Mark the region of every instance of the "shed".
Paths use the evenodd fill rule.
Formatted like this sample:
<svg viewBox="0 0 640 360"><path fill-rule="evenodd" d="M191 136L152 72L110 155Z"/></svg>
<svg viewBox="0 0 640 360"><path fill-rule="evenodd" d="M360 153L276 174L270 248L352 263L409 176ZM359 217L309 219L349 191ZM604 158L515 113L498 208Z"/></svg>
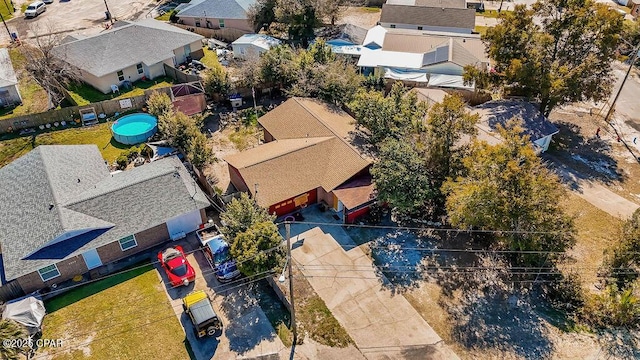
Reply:
<svg viewBox="0 0 640 360"><path fill-rule="evenodd" d="M280 45L281 41L268 35L258 34L245 34L231 44L235 58L245 59L251 56L257 56L273 47Z"/></svg>

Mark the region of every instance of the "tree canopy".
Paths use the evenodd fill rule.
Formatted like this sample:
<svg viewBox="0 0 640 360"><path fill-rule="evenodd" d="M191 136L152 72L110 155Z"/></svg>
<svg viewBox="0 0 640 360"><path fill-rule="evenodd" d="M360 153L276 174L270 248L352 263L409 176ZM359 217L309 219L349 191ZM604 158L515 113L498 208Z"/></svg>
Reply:
<svg viewBox="0 0 640 360"><path fill-rule="evenodd" d="M239 270L244 274L249 276L272 269L281 263L283 251L279 249L270 250L282 244L282 239L274 222L275 216L268 214L267 210L258 206L246 193L242 193L240 197L231 201L227 206L226 210L220 215L223 225L222 232L230 242L231 254L239 263Z"/></svg>
<svg viewBox="0 0 640 360"><path fill-rule="evenodd" d="M356 120L356 125L368 129L370 142L375 145L390 137L399 139L408 133L414 130L422 128L427 110L427 106L424 102L419 102L415 93L407 91L400 82L394 84L389 95L385 97L382 92L372 90L368 91L362 90L357 93L352 101L348 105L353 113Z"/></svg>
<svg viewBox="0 0 640 360"><path fill-rule="evenodd" d="M218 94L222 96L226 96L231 88L231 84L228 73L220 63L216 63L215 65L209 68L204 72L203 77L203 86L205 90L209 95L213 95Z"/></svg>
<svg viewBox="0 0 640 360"><path fill-rule="evenodd" d="M379 160L371 167L371 173L375 182L379 200L386 202L402 215L413 216L421 216L429 204L434 195L424 160L415 143L404 139L389 138L382 143L379 154Z"/></svg>
<svg viewBox="0 0 640 360"><path fill-rule="evenodd" d="M610 249L608 249L603 266L604 272L615 281L618 288L623 290L629 287L640 276L640 209L634 212L630 219L625 221L620 232L620 238L618 243Z"/></svg>
<svg viewBox="0 0 640 360"><path fill-rule="evenodd" d="M488 28L486 34L482 37L486 44L489 56L495 61L496 81L514 93L532 98L540 102L540 111L547 116L555 106L571 102L589 100L599 101L609 96L614 78L610 64L614 59L623 20L621 16L605 4L597 3L593 0L540 0L529 9L524 5L517 5L513 12L501 12L499 25Z"/></svg>
<svg viewBox="0 0 640 360"><path fill-rule="evenodd" d="M506 233L496 238L500 247L516 250L528 250L563 251L574 244L574 231L572 219L565 214L558 201L565 191L556 175L546 168L536 154L527 136L522 135L522 129L517 121L511 120L504 129L499 127L498 131L503 141L495 146L475 140L468 156L463 159L463 175L444 183L443 190L447 195L446 206L451 224L461 228L475 228L491 230L537 232L535 233Z"/></svg>

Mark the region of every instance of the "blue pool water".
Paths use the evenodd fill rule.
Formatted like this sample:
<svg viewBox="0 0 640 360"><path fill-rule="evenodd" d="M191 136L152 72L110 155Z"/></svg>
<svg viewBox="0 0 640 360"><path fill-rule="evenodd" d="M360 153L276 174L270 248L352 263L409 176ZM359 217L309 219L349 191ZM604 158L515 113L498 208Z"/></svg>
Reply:
<svg viewBox="0 0 640 360"><path fill-rule="evenodd" d="M157 120L154 116L144 113L137 113L124 116L116 121L111 128L114 139L123 144L132 145L144 142L154 135L157 130Z"/></svg>

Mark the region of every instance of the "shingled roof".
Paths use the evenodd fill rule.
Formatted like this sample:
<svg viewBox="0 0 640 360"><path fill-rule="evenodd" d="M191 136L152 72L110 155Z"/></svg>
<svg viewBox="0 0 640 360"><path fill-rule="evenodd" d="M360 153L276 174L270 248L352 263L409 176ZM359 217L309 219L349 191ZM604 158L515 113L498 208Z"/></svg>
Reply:
<svg viewBox="0 0 640 360"><path fill-rule="evenodd" d="M209 205L205 195L201 192L180 161L175 157L166 158L131 170L111 175L95 144L63 146L53 145L38 147L22 157L0 169L0 232L5 278L9 281L43 267L163 223L168 219Z"/></svg>
<svg viewBox="0 0 640 360"><path fill-rule="evenodd" d="M175 57L174 50L202 39L204 37L154 19L146 19L136 22L119 21L115 24L113 29L96 35L65 42L53 49L53 54L57 57L86 72L99 77L115 72L140 63L150 66Z"/></svg>
<svg viewBox="0 0 640 360"><path fill-rule="evenodd" d="M14 85L18 83L18 82L11 60L7 48L0 48L0 87L4 87Z"/></svg>
<svg viewBox="0 0 640 360"><path fill-rule="evenodd" d="M239 171L246 184L259 184L258 203L263 206L269 206L321 186L327 191L331 191L369 166L370 162L357 151L350 143L354 127L354 119L343 111L320 101L293 97L259 119L260 124L277 140L225 158L228 163ZM255 191L249 186L251 192Z"/></svg>
<svg viewBox="0 0 640 360"><path fill-rule="evenodd" d="M251 6L257 2L254 0L193 0L185 7L178 12L178 17L191 17L215 19L247 19L247 12Z"/></svg>
<svg viewBox="0 0 640 360"><path fill-rule="evenodd" d="M384 4L382 10L380 21L381 23L396 24L408 24L412 25L440 27L474 29L475 25L475 9L450 8L402 5Z"/></svg>

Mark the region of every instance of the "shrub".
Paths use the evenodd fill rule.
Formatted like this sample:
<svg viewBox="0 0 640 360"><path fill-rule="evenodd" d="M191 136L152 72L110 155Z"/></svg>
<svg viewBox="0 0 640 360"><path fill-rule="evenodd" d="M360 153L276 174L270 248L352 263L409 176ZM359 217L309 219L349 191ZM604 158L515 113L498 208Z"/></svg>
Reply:
<svg viewBox="0 0 640 360"><path fill-rule="evenodd" d="M122 154L118 156L116 160L116 164L117 164L119 169L121 170L125 169L129 162L129 157L124 154Z"/></svg>
<svg viewBox="0 0 640 360"><path fill-rule="evenodd" d="M576 312L584 306L586 296L581 284L579 275L576 273L569 273L568 275L564 276L558 281L552 281L543 286L543 293L553 308L571 314Z"/></svg>
<svg viewBox="0 0 640 360"><path fill-rule="evenodd" d="M582 321L594 328L604 329L612 327L637 327L640 323L640 303L638 298L634 293L634 288L628 288L624 290L619 290L616 285L608 285L601 294L592 295L587 298L585 305L581 310L580 317Z"/></svg>

